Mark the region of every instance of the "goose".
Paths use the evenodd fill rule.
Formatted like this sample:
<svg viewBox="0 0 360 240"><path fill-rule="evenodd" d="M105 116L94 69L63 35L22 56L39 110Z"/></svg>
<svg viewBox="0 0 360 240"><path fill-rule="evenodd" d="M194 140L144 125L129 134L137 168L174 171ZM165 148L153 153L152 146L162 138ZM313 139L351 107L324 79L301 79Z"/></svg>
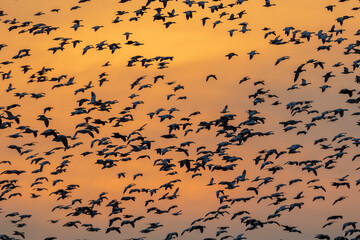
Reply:
<svg viewBox="0 0 360 240"><path fill-rule="evenodd" d="M278 58L276 61L275 66L276 66L281 62L285 60L290 59L290 56L285 56Z"/></svg>
<svg viewBox="0 0 360 240"><path fill-rule="evenodd" d="M249 55L250 60L254 58L253 57L257 54L261 54L259 53L255 50L252 51L246 54L250 54Z"/></svg>

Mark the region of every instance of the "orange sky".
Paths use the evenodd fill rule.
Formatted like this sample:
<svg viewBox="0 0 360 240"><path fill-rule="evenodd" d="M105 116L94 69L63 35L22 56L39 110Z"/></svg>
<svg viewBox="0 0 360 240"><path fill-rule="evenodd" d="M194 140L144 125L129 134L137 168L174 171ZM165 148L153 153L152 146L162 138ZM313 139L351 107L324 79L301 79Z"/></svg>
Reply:
<svg viewBox="0 0 360 240"><path fill-rule="evenodd" d="M215 191L225 188L218 182L231 181L246 169L248 181L238 183L240 187L225 192L229 199L254 196L249 202L235 203L227 210L230 214L211 221L196 223L207 227L202 235L197 230L183 235L178 239L199 239L215 237L218 226L229 226L227 234L235 237L243 232L248 239L313 239L316 234L323 233L334 237L343 235L342 223L357 221L360 210L357 203L360 188L356 186L358 162L350 160L359 152L352 139L341 143L331 141L338 133L346 133L346 137L359 138L359 116L351 114L359 111L359 105L346 103L350 96L338 93L342 89L355 89L352 98L359 97L359 85L355 83L355 76L360 75L357 68L352 74L342 74L345 65L351 70L353 62L359 59L358 54L344 54L344 48L359 41L356 17L347 19L341 27L335 20L343 16L356 16L358 12L351 9L360 5L355 1L298 1L274 0L275 7L263 7L265 1L249 1L211 13L208 7L222 3L226 5L236 1L208 1L204 10L195 3L191 8L182 1L170 1L162 13L166 14L174 9L179 16L165 21L177 22L166 29L162 21L153 21L154 9L162 6L162 2L154 1L138 21L129 21L146 1L134 0L123 3L116 1L94 0L80 4L76 1L10 0L1 3L1 8L7 15L0 17L1 44L7 44L0 52L0 73L11 72L11 78L0 81L1 106L21 105L9 110L15 115L21 115L19 124L6 118L5 108L1 110L2 122L11 121L11 127L0 129L2 161L10 161L12 165L0 164L1 172L12 169L26 170L21 176L2 174L0 180L17 179L19 187L3 195L6 200L0 201L1 213L0 234L12 235L14 231L25 232L26 239L42 239L53 236L63 239L121 239L145 237L149 239L164 239L169 232L181 233L195 220L227 203L219 204ZM273 131L275 135L249 138L242 146L229 145L226 155L241 157L233 171L218 171L200 170L201 175L192 178L192 174L179 166L178 161L186 158L196 160L199 156L196 152L197 147L206 146L206 150L215 151L218 144L230 140L222 135L215 137L219 126L197 132L199 122L219 119L226 104L230 113L237 116L230 123L236 126L248 119L247 109L258 110L258 116L265 117L265 124L242 126L261 132ZM48 150L64 146L48 137L22 133L22 138L12 138L7 136L23 132L16 128L21 125L42 132L51 127L63 135L72 137L86 116L107 121L112 117L122 117L121 112L136 101L144 102L130 111L134 121L126 122L119 127L112 127L116 121L99 126L99 132L93 139L90 135L78 133L76 140L69 140L70 145L81 142L76 148L55 150L53 155L45 155ZM113 146L125 145L119 152L126 153L138 142L127 143L111 137L113 132L128 135L147 123L141 135L153 141L151 149L139 152L130 152L131 161L119 161L115 167L104 169L94 162L105 157L95 155L107 145L90 145L93 140L109 137ZM296 202L305 202L301 209L282 212L280 218L273 219L284 225L296 226L303 234L285 232L277 225L270 225L251 231L245 231L246 226L238 220L229 220L236 211L247 210L253 218L263 221L281 205L289 205ZM116 215L124 219L124 215L145 216L133 230L129 225L120 227L122 234L114 232L105 235L108 224L110 209L104 206L113 199L119 200L124 196L135 196L137 201L122 201L123 213ZM347 143L346 153L331 169L319 168L318 176L302 171L301 167L286 165L286 161L322 160L321 166L328 160L323 158L335 153L334 149ZM103 102L116 100L109 112L94 110L87 114L71 116L81 98L91 99L91 91ZM268 159L274 162L261 170L253 161L262 149L284 151L293 144L302 144L301 153L283 155L276 160L273 155ZM107 198L101 206L95 209L102 213L92 219L88 216L65 217L78 206L88 206L90 200L96 200L101 192L107 192ZM304 135L297 135L313 117L338 108L346 108L345 116L334 122L322 119ZM300 177L303 182L281 188L287 200L279 205L270 207L271 199L257 203L259 197L275 193L275 186ZM73 76L75 84L52 89L57 82L48 81L28 83L30 76L44 67L54 69L46 74L48 79L68 75L58 83L64 84ZM163 184L176 179L182 179L170 190L160 189L154 197L144 193L123 194L124 187L135 182L134 188L158 188ZM25 27L9 31L10 25L20 26L24 21L31 21L30 27L40 23L59 28L49 34L18 33ZM184 130L174 131L178 139L163 139L162 135L168 134L168 125L186 122L181 119L197 111L201 113L190 117L193 131L184 136ZM299 44L270 45L275 35L264 38L266 32L272 31L286 42L290 40L282 29L290 26L299 31L296 37L305 43ZM127 68L128 61L137 54L148 59L160 56L173 58L164 69L159 69L155 60L145 69L139 62ZM296 83L300 84L303 78L312 84L288 91L293 84L294 70L310 59L326 62L324 69L307 64ZM329 31L334 24L345 31L324 44L313 34L310 41L298 37L305 31L317 33L321 30L329 35ZM289 102L313 100L310 110L318 110L318 114L300 113L292 117L286 106ZM93 49L82 55L84 46L97 44L104 40L108 43L119 43L121 47L112 54L107 48L101 51ZM196 142L188 147L189 156L174 150L164 155L158 155L154 149L180 145L186 141ZM70 199L56 201L57 197L49 194L70 184L79 184L79 188L72 191ZM153 164L156 159L171 158L177 175L169 175ZM53 53L47 49L59 46L58 36L83 41L74 49L71 43L64 45L64 50ZM5 215L12 212L32 215L31 219L23 219L27 226L19 228ZM276 95L277 99L263 95L265 102L255 105L249 96L260 88ZM246 188L257 186L260 182L250 182L258 176L275 178L273 182L261 187L257 196ZM41 173L30 173L40 167L25 159L33 153L49 162ZM85 227L73 228L61 227L67 222L77 220L102 229L97 232L86 231ZM169 109L178 108L171 114L175 118L161 122L157 115L152 120L147 114L160 108L166 109L160 115L167 114ZM280 123L291 119L303 121L294 129L285 133ZM65 155L73 155L64 173L53 175ZM72 209L51 211L56 205L68 205L75 198L82 198L82 204L76 205ZM330 184L345 175L352 188L341 187L337 189ZM55 108L44 115L51 118L49 128L36 118L43 114L43 109L50 106ZM342 215L343 219L323 230L322 227L330 215ZM322 76L331 71L336 76L326 83L332 87L321 93L319 87L325 84ZM149 207L164 209L174 205L179 206L166 214L146 213ZM48 189L37 193L31 185L39 177L47 177L49 181L36 186ZM324 186L328 192L311 189L306 183L315 177L321 180L314 184ZM139 231L158 221L165 226L146 234ZM45 93L45 97L37 99L26 96L20 99L13 94L22 93ZM168 192L170 196L178 186L180 196L173 200L157 200ZM7 146L14 144L33 151L22 155ZM332 149L322 150L313 140L328 138L323 144L331 144ZM30 55L19 59L11 59L21 49L30 49ZM243 34L236 30L231 38L228 31L232 29L240 30L244 21L251 30ZM227 166L220 155L214 154L211 164ZM136 46L126 44L124 32L131 32L129 40L144 44ZM246 10L242 19L228 20L229 15ZM112 23L118 11L127 11L119 23ZM91 80L93 88L74 95L76 90L88 85ZM145 76L139 85L130 90L130 84L141 76ZM195 10L193 19L186 20L183 11ZM285 169L273 174L266 169L278 165ZM99 75L104 72L108 81L99 87ZM83 20L77 32L72 28L74 20ZM20 71L22 65L30 65L32 69L25 74ZM312 201L313 197L322 194L326 197L325 201ZM332 45L331 50L316 50L320 45ZM284 56L291 57L274 67L277 59ZM333 206L333 201L341 196L349 197ZM153 78L158 75L166 76L154 85ZM302 190L305 197L298 200L292 199ZM250 60L248 53L254 50L260 53ZM336 4L333 12L326 11L325 6ZM126 172L126 178L117 179L118 172ZM232 52L238 55L229 60L224 56ZM202 17L210 17L205 26L200 23ZM346 38L340 45L333 41L339 37ZM9 194L17 192L23 195L8 199ZM205 80L210 73L216 75L217 79ZM144 202L149 199L156 200L144 208ZM151 88L138 89L140 85L152 84ZM52 180L63 179L56 186L52 186ZM39 198L30 198L30 193L41 194ZM251 77L249 81L239 84L245 76ZM216 185L206 187L212 177ZM185 88L177 91L172 90L180 84ZM61 219L55 224L49 223L49 219ZM144 174L133 181L133 175L138 173ZM12 25L5 21L14 19L18 22ZM220 19L221 23L213 29L213 23ZM85 157L80 154L87 151L94 152ZM170 214L181 210L182 215L174 216ZM81 106L89 110L92 106L85 103ZM36 142L35 146L22 146L30 142ZM104 26L95 32L92 26ZM10 82L14 90L6 92ZM132 94L139 94L135 99L127 98ZM337 62L342 62L344 66L333 67ZM109 60L111 67L101 67ZM282 104L275 106L271 104L277 100ZM136 160L142 154L150 157ZM107 158L120 160L120 155ZM186 95L185 101L176 99ZM219 19L221 12L228 13ZM42 11L41 17L33 15ZM167 101L168 94L175 95ZM263 80L264 85L254 83ZM5 61L14 61L6 66ZM60 8L57 13L50 10ZM264 32L263 27L272 28ZM78 5L79 9L69 10ZM174 81L172 85L165 84Z"/></svg>

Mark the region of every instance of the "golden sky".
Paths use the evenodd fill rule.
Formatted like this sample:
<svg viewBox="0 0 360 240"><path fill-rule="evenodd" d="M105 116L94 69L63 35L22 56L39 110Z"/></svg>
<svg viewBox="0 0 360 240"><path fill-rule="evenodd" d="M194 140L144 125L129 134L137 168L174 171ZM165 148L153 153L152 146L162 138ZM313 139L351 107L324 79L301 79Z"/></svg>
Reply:
<svg viewBox="0 0 360 240"><path fill-rule="evenodd" d="M353 69L354 64L359 63L358 1L297 1L275 0L266 5L266 1L157 1L132 0L126 1L92 0L86 1L8 0L2 2L0 8L0 74L1 124L0 159L1 213L0 234L22 239L15 231L24 233L26 239L129 239L134 238L165 239L168 233L177 232L180 239L220 239L228 235L234 240L240 233L249 239L313 239L319 234L326 234L333 238L344 235L351 226L342 229L344 223L358 221L360 212L358 203L359 195L359 140L359 68ZM236 183L235 189L226 189L224 182L232 182L245 171L247 180ZM113 200L119 201L123 212L109 216L112 208L106 205ZM195 162L204 164L195 171L187 171L178 161L192 159L191 168L196 169ZM92 218L85 213L66 216L79 210L80 206L102 214ZM70 185L77 185L64 200L52 193L66 189ZM274 219L278 224L263 224L281 206L287 209ZM180 234L191 226L192 221L200 219L195 225L206 226L202 235L198 229ZM111 226L120 228L121 234L114 231L107 233L110 218L121 217ZM249 231L250 221L240 220L244 215L263 225ZM171 131L177 138L165 138L171 125L179 124L180 129ZM148 191L128 193L130 189L159 189L152 197ZM89 203L100 195L106 197L98 207ZM114 165L103 169L101 164L94 163L114 159ZM322 228L333 215L342 215L332 225ZM299 112L293 115L287 104L296 102ZM246 129L251 129L242 145L236 144ZM215 121L223 122L233 114L227 125L235 127L234 131L223 124L215 126ZM216 193L221 189L228 201L220 203ZM57 139L52 135L45 138L42 134L50 129L57 131ZM145 216L132 227L125 223L140 216ZM80 221L77 227L62 227L70 221ZM285 226L295 227L303 233L284 231ZM302 145L294 155L288 148L297 144ZM287 210L294 203L304 203L300 209ZM249 211L231 221L231 216L240 211ZM176 205L168 212L157 214L149 209L167 210ZM172 190L160 187L174 180ZM273 149L283 154L264 156ZM186 20L185 11L193 11L193 17ZM294 82L296 69L302 69L298 80ZM226 232L216 235L221 226L227 226ZM61 136L68 141L69 149L59 140ZM325 74L335 75L324 84ZM161 228L149 227L151 223L161 223ZM114 132L126 137L125 141L115 137ZM305 169L317 168L317 176ZM25 128L38 131L37 138ZM153 19L157 12L165 21ZM143 16L135 16L140 9L145 9ZM169 149L163 156L156 149ZM314 197L322 195L326 199L313 201ZM271 182L259 186L262 181L270 178ZM244 202L235 199L248 197L250 201ZM208 163L201 157L210 153ZM200 128L210 122L210 130ZM48 127L41 119L50 118ZM21 146L20 152L8 146ZM275 198L276 192L282 192L283 197ZM333 205L334 201L343 196L347 197ZM21 67L27 65L29 69L25 74ZM323 186L327 192L311 187ZM81 203L72 204L73 199L81 199ZM249 187L256 188L260 192L248 191ZM23 214L32 216L18 221ZM225 56L230 53L237 54L230 59ZM319 87L330 86L323 93ZM151 148L146 148L146 141L151 141ZM117 178L120 172L125 172L125 177ZM177 188L179 196L171 198ZM110 45L116 48L113 54L109 49ZM315 145L314 140L327 139ZM258 53L250 60L251 51ZM290 162L303 162L299 167ZM122 199L135 196L135 201ZM271 199L258 200L272 194ZM278 184L287 184L277 191ZM288 58L275 65L283 56ZM316 123L306 130L306 124ZM14 171L26 171L18 176ZM254 164L257 157L261 159L259 164ZM165 22L173 22L167 29ZM203 27L202 18L208 18ZM223 171L233 163L231 170ZM53 187L53 181L62 180ZM290 185L293 179L302 179ZM155 200L144 206L148 199ZM274 166L281 169L273 173ZM53 210L57 206L68 208ZM44 113L46 107L54 108ZM337 114L344 109L344 116ZM311 33L308 41L305 33ZM187 141L191 145L181 147ZM214 184L207 187L212 178ZM78 41L75 48L72 41ZM68 82L73 77L73 85ZM302 191L301 197L294 199Z"/></svg>

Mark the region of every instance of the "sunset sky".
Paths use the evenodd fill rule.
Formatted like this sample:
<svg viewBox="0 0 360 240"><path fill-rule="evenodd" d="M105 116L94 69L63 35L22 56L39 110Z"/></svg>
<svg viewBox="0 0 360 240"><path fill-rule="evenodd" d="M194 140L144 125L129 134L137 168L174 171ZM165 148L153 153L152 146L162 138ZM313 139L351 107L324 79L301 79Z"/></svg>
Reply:
<svg viewBox="0 0 360 240"><path fill-rule="evenodd" d="M0 4L0 126L0 188L0 239L24 239L70 239L226 239L310 239L323 234L335 239L354 227L354 233L345 235L351 240L359 235L359 223L352 227L350 223L359 221L360 209L359 203L360 85L360 30L358 24L359 0L342 1L326 0L321 1L251 0L166 1L124 0L67 0L5 0ZM117 200L124 211L110 215L113 209L108 205L113 200ZM192 159L190 171L178 162L185 159ZM88 213L79 212L82 207L100 213L92 218ZM66 198L58 199L57 191L67 191ZM203 233L198 230L188 231L193 226L205 226ZM63 226L72 221L79 221L76 228ZM284 209L280 215L269 219L282 205ZM115 160L105 168L99 161ZM185 11L194 11L192 18L186 19ZM109 219L122 218L113 223L109 233ZM92 206L91 201L106 197L97 205ZM288 209L293 203L301 204L301 208ZM247 180L236 182L245 171ZM133 228L128 222L140 216ZM295 154L288 148L300 144ZM234 214L241 211L248 211L232 220ZM161 187L173 181L171 190ZM285 232L286 226L301 232ZM219 227L229 227L218 236ZM326 220L340 214L342 219ZM312 200L317 196L324 196L325 200ZM298 79L294 82L295 73L300 69ZM169 132L170 125L180 128ZM43 136L52 129L57 133ZM219 195L228 200L220 203ZM163 149L169 149L165 154L158 154ZM231 181L235 189L227 189ZM250 197L248 202L236 200ZM324 75L333 75L325 82ZM206 122L211 129L202 129ZM296 103L292 113L290 103ZM176 232L178 237L166 237ZM250 58L251 51L259 53ZM252 134L242 135L246 129ZM286 184L277 191L278 184ZM305 169L316 169L316 174ZM151 196L150 189L158 190ZM117 177L122 171L126 177ZM345 198L333 204L340 196ZM124 140L113 134L118 132ZM204 26L201 20L208 17ZM270 183L260 183L271 178ZM143 15L136 15L142 8ZM230 59L226 55L237 54ZM20 219L20 215L32 215ZM162 227L150 227L159 223ZM300 180L290 185L295 178ZM26 171L18 175L15 171ZM37 131L36 137L30 131Z"/></svg>

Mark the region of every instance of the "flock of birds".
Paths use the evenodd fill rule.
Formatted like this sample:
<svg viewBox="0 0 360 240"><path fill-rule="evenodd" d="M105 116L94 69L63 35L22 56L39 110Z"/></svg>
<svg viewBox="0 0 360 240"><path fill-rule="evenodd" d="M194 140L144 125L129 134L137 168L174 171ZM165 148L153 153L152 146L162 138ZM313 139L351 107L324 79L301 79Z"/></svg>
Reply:
<svg viewBox="0 0 360 240"><path fill-rule="evenodd" d="M253 81L251 76L242 77L235 85L253 84L256 90L248 96L253 108L246 111L246 115L237 113L230 103L217 110L218 118L210 119L199 110L189 113L183 112L176 104L192 104L189 97L182 93L187 85L178 81L169 81L163 72L177 56L146 57L137 55L127 59L126 67L158 68L160 73L150 77L144 75L132 80L129 87L131 104L122 108L123 98L111 99L100 98L97 90L112 83L107 70L98 75L98 84L91 81L84 85L66 73L55 75L52 67L33 68L31 64L32 49L19 49L11 59L3 59L3 53L11 48L11 42L0 44L0 69L4 97L14 100L13 104L0 107L0 125L2 141L8 143L3 150L18 154L16 158L6 159L6 154L0 158L0 201L2 222L11 222L13 229L0 228L0 239L26 239L29 221L35 214L29 209L14 211L2 206L18 198L46 198L54 213L62 212L62 219L43 219L66 229L83 229L89 232L104 233L102 239L112 236L124 240L122 233L136 228L136 236L127 239L201 239L196 233L208 233L213 235L202 239L251 239L247 235L266 226L292 234L289 239L305 239L300 236L308 230L282 220L283 215L296 214L305 207L320 202L327 207L329 214L314 239L360 239L359 208L354 206L352 218L339 213L333 213L332 209L358 196L360 182L359 167L347 170L348 174L337 177L336 170L347 162L351 166L360 160L359 148L360 144L359 128L360 78L357 74L360 66L360 29L346 37L344 27L360 10L360 5L350 9L352 15L335 16L331 29L316 32L302 30L286 25L281 33L266 27L260 30L270 45L281 45L318 43L317 51L331 52L340 45L341 56L346 60L332 64L316 59L309 59L295 68L290 79L291 86L285 89L286 95L295 91L310 91L308 85L315 83L305 79L304 72L323 71L322 85L314 91L325 96L333 87L343 99L340 109L329 104L325 110L317 109L317 101L310 99L283 101L282 93L265 88L266 80ZM246 17L246 0L224 1L217 0L193 1L148 0L143 2L141 8L130 13L125 10L116 11L111 25L127 21L140 21L143 16L153 14L152 21L162 23L168 32L178 19L194 22L199 12L209 12L210 16L199 20L205 28L212 20L212 29L226 21L235 23L241 27L228 30L229 37L245 37L252 24L243 21ZM109 42L105 40L95 44L85 45L82 39L55 36L60 27L29 21L21 21L7 14L6 9L0 9L1 24L9 31L1 34L26 34L52 37L55 46L48 48L49 54L56 56L69 49L79 50L83 56L93 51L107 51L112 55L120 54L122 48L128 46L140 47L147 44L133 39L133 33L123 32L125 42ZM140 230L137 226L146 222L149 216L168 215L175 218L187 214L181 210L181 193L187 186L182 184L182 176L189 175L193 180L213 175L206 185L198 188L214 188L214 195L205 198L217 197L218 207L203 216L194 216L188 226L177 226L178 230L161 237L152 234L167 227L166 222L152 221ZM73 198L81 185L70 182L66 173L79 158L86 159L96 154L97 161L89 164L109 175L108 168L118 172L112 176L119 181L130 180L122 190L121 197L112 199L112 192L99 193L97 199ZM77 98L74 110L66 114L74 119L82 119L62 132L53 125L56 109L51 103L30 121L22 116L22 101L46 101L47 95L59 88L65 89ZM258 149L258 154L252 158L237 149L251 142L261 141L277 134L294 135L299 139L309 134L317 151L315 159L293 159L307 151L305 145L290 141L287 148ZM146 124L136 120L144 103L141 93L162 84L169 89L165 101L175 103L170 110L161 107L145 114ZM150 163L162 182L159 186L143 187L136 182L146 176L141 168L132 176L123 169L123 164L132 162ZM267 107L285 109L290 119L270 124L259 108L270 102ZM24 86L48 84L50 90L34 92L20 91L20 78L27 79ZM82 19L74 19L70 29L77 31L90 26L98 35L106 25L87 26ZM331 125L344 119L351 123L352 132L340 132ZM261 219L251 213L258 207L250 207L249 202L264 209L276 209ZM297 56L280 56L270 63L276 69ZM193 140L194 135L206 135L215 144L213 148ZM324 11L334 15L338 6L346 4L351 0L339 0L336 4L324 6ZM59 9L35 13L34 20L48 14L60 14L68 9ZM326 137L310 135L318 126L328 126ZM220 75L209 72L202 81L208 83L222 80ZM96 0L80 0L69 11L77 11ZM156 132L157 136L150 135L146 130L152 124L158 124L163 131ZM108 226L104 229L96 226L98 215L106 217ZM137 201L146 207L145 215L138 215L134 206ZM276 1L265 0L259 7L277 8ZM261 52L254 50L246 53L253 62ZM229 62L241 54L233 52L223 55ZM335 177L329 183L321 177L331 171ZM42 239L48 240L63 239L60 232ZM189 10L182 12L171 8L180 3ZM37 147L41 145L56 146L42 153ZM120 0L119 4L123 10L132 0ZM25 174L36 178L30 183L22 179ZM109 60L99 68L104 69L114 67ZM272 130L274 124L283 127L282 133ZM259 172L258 177L248 176L252 168ZM236 222L236 229L226 225L226 221ZM292 188L299 192L294 197L288 193ZM286 182L282 179L287 171L291 172ZM218 224L217 228L209 227L209 221ZM62 161L50 160L50 155L56 156ZM39 121L42 126L35 128L34 121ZM12 77L22 70L22 77ZM162 202L170 203L168 207L162 208ZM104 130L111 128L112 134L106 134ZM346 194L353 188L357 193ZM245 188L242 197L237 193ZM329 229L336 226L336 232ZM116 89L116 82L111 86Z"/></svg>

